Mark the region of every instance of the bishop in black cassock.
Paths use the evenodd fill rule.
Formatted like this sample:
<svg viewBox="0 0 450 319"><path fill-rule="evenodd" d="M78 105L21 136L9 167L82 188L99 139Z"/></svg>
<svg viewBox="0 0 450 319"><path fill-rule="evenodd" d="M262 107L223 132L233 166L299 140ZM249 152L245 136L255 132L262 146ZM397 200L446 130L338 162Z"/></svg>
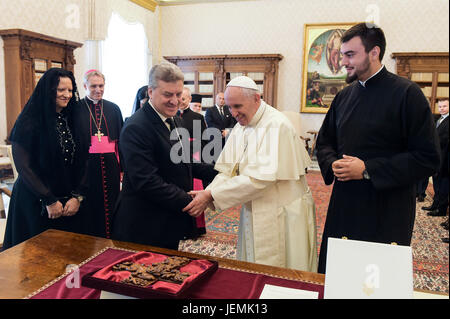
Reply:
<svg viewBox="0 0 450 319"><path fill-rule="evenodd" d="M83 143L88 145L89 153L88 157L89 189L85 204L87 208L83 217L83 226L85 233L95 236L110 238L111 232L111 216L120 191L120 175L121 171L118 154L118 143L120 134L123 124L123 118L119 107L115 104L102 98L103 91L98 96L87 88L89 94L78 102L75 115L77 128L81 133ZM94 75L89 78L88 86L94 79L104 83L101 76Z"/></svg>
<svg viewBox="0 0 450 319"><path fill-rule="evenodd" d="M190 148L190 156L194 156L195 153L199 152L201 153L207 141L202 140L202 136L207 127L204 117L202 114L195 112L189 107L181 109L177 112L177 115L181 120L182 125L189 133L191 143ZM198 94L192 94L191 101L190 103L201 103L202 100L202 96ZM201 129L199 131L195 131L196 127ZM197 140L200 139L200 141Z"/></svg>
<svg viewBox="0 0 450 319"><path fill-rule="evenodd" d="M189 131L190 143L190 156L192 162L202 162L202 151L207 142L202 139L202 136L207 127L205 120L202 114L193 111L190 107L186 107L186 104L194 103L201 104L202 100L202 96L198 94L190 94L190 92L187 88L183 88L183 103L184 109L180 108L177 115L181 122L181 126ZM195 238L206 233L205 217L203 213L195 219L196 226L193 231L194 232L185 238ZM194 178L193 185L195 190L202 190L204 185L201 180Z"/></svg>
<svg viewBox="0 0 450 319"><path fill-rule="evenodd" d="M316 144L318 161L326 185L334 184L328 209L319 258L319 272L324 273L326 269L327 242L329 237L340 238L345 236L349 239L385 243L395 242L400 245L410 245L415 217L415 189L417 181L431 175L438 169L440 160L437 137L429 104L419 87L414 83L387 71L385 67L378 63L380 67L362 82L356 81L338 93L334 99L321 127ZM343 181L332 167L333 163L345 156L353 156L363 161L365 166L364 177ZM362 65L351 64L356 48L346 51L345 40L341 48L346 60L343 64L350 73ZM370 58L371 50L366 56Z"/></svg>

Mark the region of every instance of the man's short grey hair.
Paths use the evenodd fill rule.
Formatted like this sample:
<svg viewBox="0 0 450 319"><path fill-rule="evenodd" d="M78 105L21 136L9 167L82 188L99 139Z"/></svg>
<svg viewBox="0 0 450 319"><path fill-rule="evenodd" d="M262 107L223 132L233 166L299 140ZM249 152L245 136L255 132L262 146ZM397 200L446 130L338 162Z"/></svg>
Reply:
<svg viewBox="0 0 450 319"><path fill-rule="evenodd" d="M91 70L87 72L86 72L83 77L84 84L87 84L89 80L89 78L93 76L97 76L102 77L104 82L105 82L105 78L104 74L97 70Z"/></svg>
<svg viewBox="0 0 450 319"><path fill-rule="evenodd" d="M184 88L183 86L183 91L186 91L187 92L189 97L191 97L191 92L190 88L185 86Z"/></svg>
<svg viewBox="0 0 450 319"><path fill-rule="evenodd" d="M170 82L184 81L184 75L180 68L174 64L169 62L163 62L159 64L154 66L153 66L150 72L149 77L149 86L153 89L157 89L159 81Z"/></svg>

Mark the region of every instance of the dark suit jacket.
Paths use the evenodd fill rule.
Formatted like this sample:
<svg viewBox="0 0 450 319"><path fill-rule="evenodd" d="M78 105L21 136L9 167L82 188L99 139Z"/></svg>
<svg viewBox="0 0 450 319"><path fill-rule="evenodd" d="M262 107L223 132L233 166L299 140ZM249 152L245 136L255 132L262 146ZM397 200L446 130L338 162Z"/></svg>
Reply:
<svg viewBox="0 0 450 319"><path fill-rule="evenodd" d="M208 108L206 111L205 116L205 120L208 127L213 127L218 129L222 131L223 130L229 128L233 128L236 123L236 121L231 114L229 108L226 104L223 108L224 114L223 118L219 112L216 106Z"/></svg>
<svg viewBox="0 0 450 319"><path fill-rule="evenodd" d="M233 128L237 122L232 115L227 104L223 108L224 116L221 116L216 106L211 107L206 110L205 116L205 120L208 128L216 128L221 131ZM224 148L225 142L225 138L222 138L221 141L220 149ZM215 161L219 154L214 154ZM212 140L211 140L213 142L217 142Z"/></svg>
<svg viewBox="0 0 450 319"><path fill-rule="evenodd" d="M210 164L173 163L170 157L171 147L178 142L170 140L170 132L156 112L150 105L147 103L127 120L121 134L119 141L119 148L121 155L121 161L124 170L123 187L116 206L113 219L113 239L165 247L167 243L173 243L191 233L194 226L192 217L181 210L192 200L187 192L193 189L193 176L209 182L213 179L216 173ZM182 124L176 120L177 127Z"/></svg>

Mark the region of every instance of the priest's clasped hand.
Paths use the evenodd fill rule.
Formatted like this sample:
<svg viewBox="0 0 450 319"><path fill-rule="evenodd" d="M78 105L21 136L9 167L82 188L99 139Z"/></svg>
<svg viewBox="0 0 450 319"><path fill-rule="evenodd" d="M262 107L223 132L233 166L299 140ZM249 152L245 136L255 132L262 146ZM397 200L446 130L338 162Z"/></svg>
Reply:
<svg viewBox="0 0 450 319"><path fill-rule="evenodd" d="M342 159L334 161L332 164L332 168L335 176L337 177L338 181L360 180L363 179L363 171L365 170L365 166L364 161L356 157L344 155Z"/></svg>
<svg viewBox="0 0 450 319"><path fill-rule="evenodd" d="M48 218L51 219L56 219L62 216L63 212L63 206L61 202L59 201L47 206L46 207L48 214Z"/></svg>
<svg viewBox="0 0 450 319"><path fill-rule="evenodd" d="M199 191L192 191L187 194L192 195L193 199L182 211L187 213L193 217L197 217L201 215L206 209L208 206L213 200L211 193L211 191L207 190L203 190Z"/></svg>
<svg viewBox="0 0 450 319"><path fill-rule="evenodd" d="M75 215L78 211L80 206L80 202L75 198L70 198L66 203L64 207L62 215L65 216L71 216Z"/></svg>

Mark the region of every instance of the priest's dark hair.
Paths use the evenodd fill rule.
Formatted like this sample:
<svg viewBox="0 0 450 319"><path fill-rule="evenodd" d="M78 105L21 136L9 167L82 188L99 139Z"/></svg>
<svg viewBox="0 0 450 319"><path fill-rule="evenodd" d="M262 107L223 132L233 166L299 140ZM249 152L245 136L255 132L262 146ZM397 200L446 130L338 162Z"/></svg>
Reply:
<svg viewBox="0 0 450 319"><path fill-rule="evenodd" d="M70 126L71 117L70 115L78 99L77 89L75 79L72 72L59 68L49 68L43 75L37 84L32 94L16 121L9 137L9 141L19 144L36 162L36 164L40 169L43 178L47 175L52 175L54 170L54 164L58 145L56 131L56 100L57 88L61 78L70 78L73 86L73 94L67 106L61 112L67 115Z"/></svg>
<svg viewBox="0 0 450 319"><path fill-rule="evenodd" d="M365 22L356 25L347 30L342 37L342 43L348 42L353 38L359 36L365 48L366 54L376 46L380 47L380 53L379 55L380 63L383 58L385 51L386 45L386 41L384 33L382 29L376 25L371 23Z"/></svg>
<svg viewBox="0 0 450 319"><path fill-rule="evenodd" d="M154 66L153 66L150 72L149 77L149 85L152 89L156 89L158 86L158 81L171 82L184 81L184 75L180 68L174 64L169 62L163 62L159 64Z"/></svg>

